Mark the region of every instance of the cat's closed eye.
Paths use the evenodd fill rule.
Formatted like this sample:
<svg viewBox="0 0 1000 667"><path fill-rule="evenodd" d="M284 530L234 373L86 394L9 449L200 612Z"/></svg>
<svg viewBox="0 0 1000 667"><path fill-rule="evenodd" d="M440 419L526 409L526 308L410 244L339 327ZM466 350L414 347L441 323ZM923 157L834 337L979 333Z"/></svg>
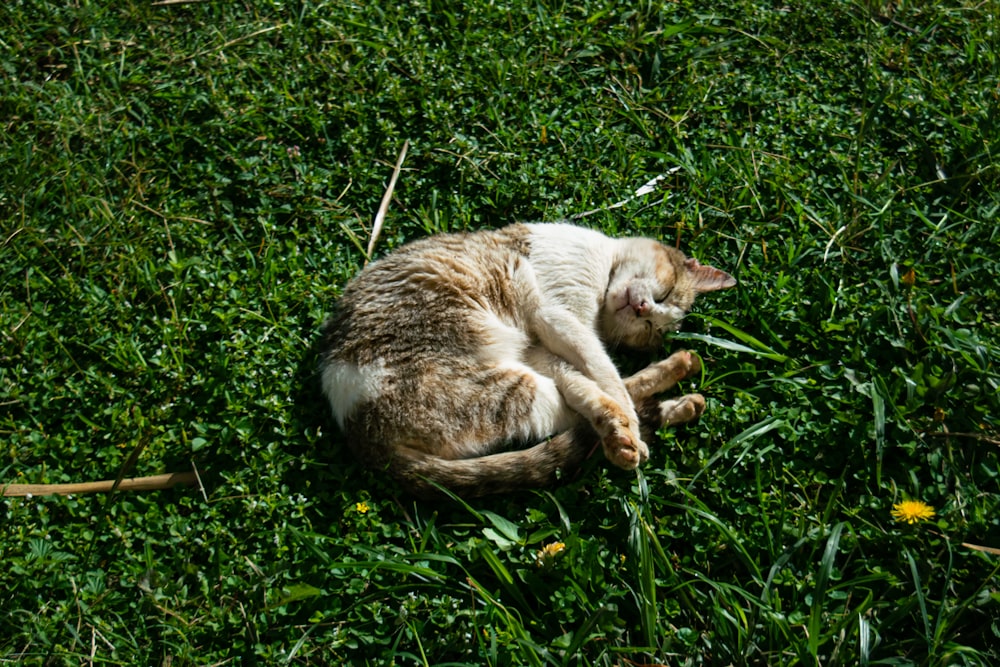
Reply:
<svg viewBox="0 0 1000 667"><path fill-rule="evenodd" d="M668 301L669 298L673 291L672 287L671 289L666 292L662 296L654 298L654 301L658 304L662 304Z"/></svg>

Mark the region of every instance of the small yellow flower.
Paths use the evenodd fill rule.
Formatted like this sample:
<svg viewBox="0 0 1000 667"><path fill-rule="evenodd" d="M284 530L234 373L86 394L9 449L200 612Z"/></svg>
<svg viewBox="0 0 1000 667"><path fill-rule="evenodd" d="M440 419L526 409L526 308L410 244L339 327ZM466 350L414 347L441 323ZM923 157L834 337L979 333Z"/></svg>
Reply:
<svg viewBox="0 0 1000 667"><path fill-rule="evenodd" d="M908 287L912 287L915 283L916 279L916 275L914 270L911 266L903 276L901 276L901 281L904 285Z"/></svg>
<svg viewBox="0 0 1000 667"><path fill-rule="evenodd" d="M367 513L370 509L366 502L358 502L355 506L356 511L361 514Z"/></svg>
<svg viewBox="0 0 1000 667"><path fill-rule="evenodd" d="M894 505L891 514L894 519L899 522L905 522L909 524L913 524L920 521L932 519L935 515L934 509L922 501L918 500L906 500Z"/></svg>
<svg viewBox="0 0 1000 667"><path fill-rule="evenodd" d="M565 550L565 544L561 542L555 542L545 546L536 553L536 564L540 567L552 561L556 555Z"/></svg>

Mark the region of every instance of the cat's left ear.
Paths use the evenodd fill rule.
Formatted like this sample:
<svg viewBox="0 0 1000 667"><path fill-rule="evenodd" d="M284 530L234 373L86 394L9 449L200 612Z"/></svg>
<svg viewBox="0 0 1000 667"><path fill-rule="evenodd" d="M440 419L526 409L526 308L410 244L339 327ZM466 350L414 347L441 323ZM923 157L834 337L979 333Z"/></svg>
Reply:
<svg viewBox="0 0 1000 667"><path fill-rule="evenodd" d="M685 262L685 266L696 291L701 292L715 291L732 287L737 284L736 280L729 274L721 270L711 266L700 264L695 258L688 258Z"/></svg>

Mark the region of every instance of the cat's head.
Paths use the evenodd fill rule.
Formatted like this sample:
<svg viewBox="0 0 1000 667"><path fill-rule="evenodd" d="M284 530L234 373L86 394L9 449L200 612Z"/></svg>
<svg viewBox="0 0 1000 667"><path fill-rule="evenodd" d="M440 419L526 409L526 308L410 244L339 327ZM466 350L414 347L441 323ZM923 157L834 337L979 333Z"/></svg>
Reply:
<svg viewBox="0 0 1000 667"><path fill-rule="evenodd" d="M733 287L737 282L728 273L686 257L681 251L649 239L622 239L603 300L601 324L603 338L611 345L642 349L660 345L662 333L678 330L683 318L691 308L697 294Z"/></svg>

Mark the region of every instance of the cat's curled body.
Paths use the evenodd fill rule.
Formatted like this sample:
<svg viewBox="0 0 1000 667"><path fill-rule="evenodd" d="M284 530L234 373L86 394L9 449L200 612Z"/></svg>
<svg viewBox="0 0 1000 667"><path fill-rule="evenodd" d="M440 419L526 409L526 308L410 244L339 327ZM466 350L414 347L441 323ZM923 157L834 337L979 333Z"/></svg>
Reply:
<svg viewBox="0 0 1000 667"><path fill-rule="evenodd" d="M606 347L650 348L660 344L663 332L676 329L698 293L735 285L731 276L650 239L611 239L598 232L566 224L516 224L499 230L433 236L404 246L366 267L346 288L324 330L321 370L323 390L354 454L371 468L387 470L406 490L421 496L433 495L437 484L465 497L547 485L579 464L599 443L613 465L632 470L649 456L640 429L687 421L700 415L705 403L697 393L661 402L653 396L698 370L697 358L683 351L622 380Z"/></svg>

